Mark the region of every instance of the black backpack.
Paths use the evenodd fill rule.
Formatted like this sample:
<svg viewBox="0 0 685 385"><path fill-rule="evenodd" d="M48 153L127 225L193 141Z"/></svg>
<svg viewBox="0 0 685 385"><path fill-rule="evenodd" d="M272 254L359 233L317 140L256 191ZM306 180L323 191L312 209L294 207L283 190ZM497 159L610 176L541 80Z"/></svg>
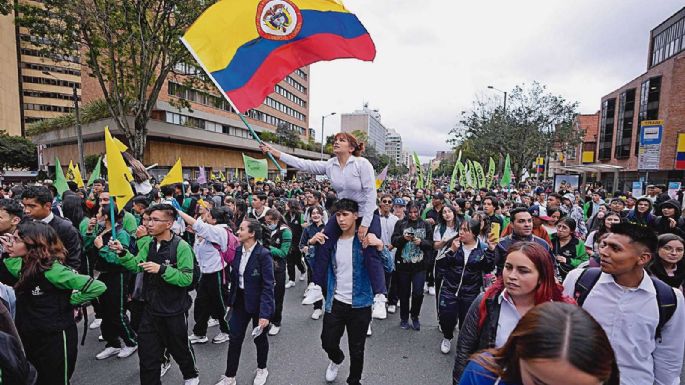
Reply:
<svg viewBox="0 0 685 385"><path fill-rule="evenodd" d="M655 338L660 344L662 340L661 332L665 324L671 319L675 312L677 307L677 298L673 288L655 277L650 276L656 291L656 297L659 314L659 321L656 330ZM576 282L574 292L574 297L578 305L582 307L588 295L599 279L601 275L601 268L591 267L583 270Z"/></svg>
<svg viewBox="0 0 685 385"><path fill-rule="evenodd" d="M187 288L188 291L192 291L196 289L198 285L201 276L201 272L197 260L193 254L193 276L191 284ZM170 257L174 260L176 260L178 247L182 239L179 235L174 234L170 244Z"/></svg>

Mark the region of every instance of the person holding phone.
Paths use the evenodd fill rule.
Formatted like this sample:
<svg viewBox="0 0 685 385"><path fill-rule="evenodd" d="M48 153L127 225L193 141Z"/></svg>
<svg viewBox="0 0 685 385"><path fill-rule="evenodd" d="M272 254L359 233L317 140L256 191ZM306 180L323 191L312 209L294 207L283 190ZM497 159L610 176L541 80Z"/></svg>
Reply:
<svg viewBox="0 0 685 385"><path fill-rule="evenodd" d="M231 264L231 284L227 304L232 309L229 321L229 343L226 370L216 385L235 385L237 372L243 343L248 325L260 328L253 331L254 342L256 346L258 367L254 381L255 385L265 385L268 375L267 362L269 346L266 332L275 310L274 289L274 272L271 251L258 242L262 237L262 226L258 220L250 218L244 220L240 225L237 235L242 245L236 252L235 258Z"/></svg>
<svg viewBox="0 0 685 385"><path fill-rule="evenodd" d="M395 260L397 275L397 284L400 302L400 328L407 329L411 328L408 321L411 312L412 328L418 331L420 327L419 317L424 295L423 289L426 277L425 272L426 267L425 255L433 250L432 233L432 228L429 223L420 218L420 207L413 201L407 205L408 217L396 223L392 238L392 245L398 249Z"/></svg>

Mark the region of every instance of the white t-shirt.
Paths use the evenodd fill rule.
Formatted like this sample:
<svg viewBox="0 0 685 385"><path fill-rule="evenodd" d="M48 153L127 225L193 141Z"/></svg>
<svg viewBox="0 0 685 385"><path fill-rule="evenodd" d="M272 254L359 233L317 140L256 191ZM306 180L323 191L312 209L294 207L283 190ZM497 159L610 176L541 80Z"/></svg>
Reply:
<svg viewBox="0 0 685 385"><path fill-rule="evenodd" d="M440 227L436 225L433 236L433 241L435 242L442 241L446 241L458 235L458 231L454 228L447 227L444 232L442 236L440 234Z"/></svg>
<svg viewBox="0 0 685 385"><path fill-rule="evenodd" d="M353 245L354 237L347 239L338 239L335 259L336 257L336 285L334 298L339 301L350 305L352 304L353 284Z"/></svg>
<svg viewBox="0 0 685 385"><path fill-rule="evenodd" d="M466 266L471 253L477 246L478 245L477 243L469 247L467 245L463 244L462 247L464 255L464 266Z"/></svg>

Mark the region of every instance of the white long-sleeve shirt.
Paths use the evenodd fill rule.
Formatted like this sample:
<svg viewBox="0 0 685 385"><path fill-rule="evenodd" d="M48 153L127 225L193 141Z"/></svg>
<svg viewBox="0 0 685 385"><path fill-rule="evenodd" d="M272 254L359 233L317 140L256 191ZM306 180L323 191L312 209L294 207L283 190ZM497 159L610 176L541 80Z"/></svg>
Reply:
<svg viewBox="0 0 685 385"><path fill-rule="evenodd" d="M359 216L362 217L362 226L369 227L373 218L373 214L376 207L377 195L375 181L375 173L373 167L368 160L362 157L351 156L343 169L336 156L326 161L314 161L302 159L285 153L281 153L280 159L290 166L309 173L317 175L327 175L331 182L332 186L335 190L339 199L346 198L356 201L359 205Z"/></svg>
<svg viewBox="0 0 685 385"><path fill-rule="evenodd" d="M205 274L213 273L221 270L226 267L219 252L214 245L219 245L224 252L227 246L228 236L226 229L227 225L223 224L213 225L206 223L201 219L198 219L192 227L196 234L194 250L201 272Z"/></svg>
<svg viewBox="0 0 685 385"><path fill-rule="evenodd" d="M662 330L662 338L660 342L654 338L659 319L659 314L655 288L651 279L646 272L638 288L626 288L616 283L611 275L603 273L586 298L582 307L595 318L605 331L614 350L620 372L621 385L673 385L679 383L685 347L685 305L682 292L675 290L677 301L676 312ZM573 296L576 282L582 270L577 268L569 273L563 284L565 295Z"/></svg>

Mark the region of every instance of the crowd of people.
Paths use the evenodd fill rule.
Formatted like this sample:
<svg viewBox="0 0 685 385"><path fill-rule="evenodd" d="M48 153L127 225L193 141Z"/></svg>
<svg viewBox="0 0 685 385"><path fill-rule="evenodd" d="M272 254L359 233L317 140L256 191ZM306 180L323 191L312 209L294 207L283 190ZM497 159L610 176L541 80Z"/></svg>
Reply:
<svg viewBox="0 0 685 385"><path fill-rule="evenodd" d="M90 330L99 330L103 348L95 359L126 358L138 353L141 384L158 384L175 360L187 385L200 383L192 345L227 343L226 369L216 385L235 385L245 335L249 332L258 352L254 385L268 382L269 341L289 326L283 314L285 292L306 281L302 304L312 308L311 319L321 321L321 346L330 361L321 375L329 382L335 381L345 356L340 341L347 332L350 365L347 384L362 383L367 336L372 335L372 319L391 321L388 314L399 314L398 328L419 331L424 306L435 306L442 340L435 354L454 354L453 384L575 384L678 385L685 351L685 307L682 290L685 282L683 196L671 198L662 186L651 186L643 197L615 192L610 199L600 184L576 192L564 184L556 191L546 183L528 181L513 188L493 189L449 188L446 178L430 180L428 188L416 188L413 178L401 177L377 190L373 167L363 156L364 144L348 133L335 135L334 157L326 161L305 161L262 143L263 150L307 175L327 175L322 181L308 177L279 181L240 181L160 186L134 197L122 208L110 196L106 180L98 179L86 190L72 184L61 196L51 183L10 186L0 191L0 345L0 379L2 384L68 384L76 364L78 349L77 324L82 318ZM218 325L218 333L209 336L209 327Z"/></svg>

